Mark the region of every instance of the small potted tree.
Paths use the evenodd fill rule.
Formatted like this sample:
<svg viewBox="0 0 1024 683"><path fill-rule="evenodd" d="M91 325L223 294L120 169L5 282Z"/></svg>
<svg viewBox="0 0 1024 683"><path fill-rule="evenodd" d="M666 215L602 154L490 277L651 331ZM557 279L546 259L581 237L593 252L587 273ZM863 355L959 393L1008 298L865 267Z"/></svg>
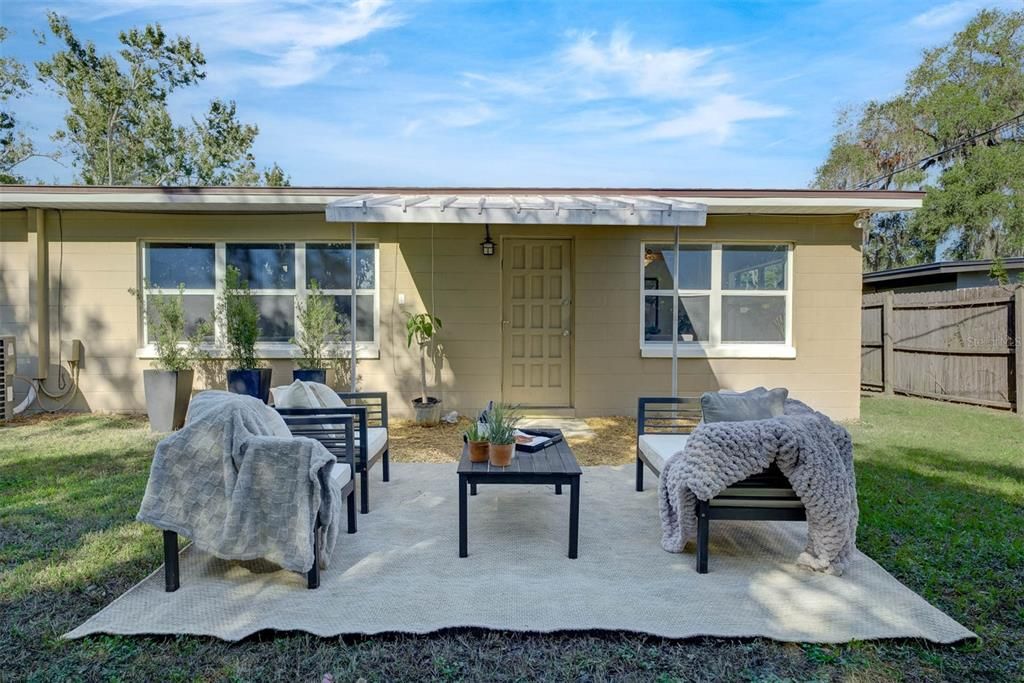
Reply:
<svg viewBox="0 0 1024 683"><path fill-rule="evenodd" d="M431 314L424 313L411 316L407 323L407 346L411 347L414 341L420 348L420 364L421 396L412 401L415 412L415 422L422 426L435 426L440 422L441 406L441 400L427 395L426 362L427 355L433 338L442 327L441 320Z"/></svg>
<svg viewBox="0 0 1024 683"><path fill-rule="evenodd" d="M297 336L289 341L299 347L300 355L296 360L299 369L293 370L293 380L299 380L326 384L327 364L324 353L329 340L342 335L343 327L339 321L332 297L323 294L317 281L312 279L305 300L296 297L296 315L299 328Z"/></svg>
<svg viewBox="0 0 1024 683"><path fill-rule="evenodd" d="M512 463L515 447L516 430L520 417L512 407L502 403L498 403L490 410L488 418L488 459L491 466L500 467L507 467Z"/></svg>
<svg viewBox="0 0 1024 683"><path fill-rule="evenodd" d="M143 370L145 400L152 432L168 432L178 429L184 424L193 386L195 365L208 356L201 348L202 341L213 334L213 326L209 321L200 320L191 334L186 337L185 331L186 325L183 286L179 286L178 295L149 295L148 304L152 306L153 320L141 290L129 289L130 293L137 298L142 306L143 321L157 354L152 369Z"/></svg>
<svg viewBox="0 0 1024 683"><path fill-rule="evenodd" d="M229 366L227 370L227 385L230 392L255 396L265 403L270 399L271 369L260 367L255 355L255 347L259 334L259 311L248 284L242 281L240 270L233 266L227 266L224 295L219 306L219 313L224 325L225 338L228 346Z"/></svg>

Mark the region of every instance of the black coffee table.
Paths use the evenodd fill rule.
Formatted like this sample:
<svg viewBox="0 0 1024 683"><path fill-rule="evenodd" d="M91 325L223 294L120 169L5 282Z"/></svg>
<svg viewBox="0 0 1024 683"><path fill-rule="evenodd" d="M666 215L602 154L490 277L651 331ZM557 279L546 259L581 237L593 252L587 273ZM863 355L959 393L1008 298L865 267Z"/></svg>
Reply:
<svg viewBox="0 0 1024 683"><path fill-rule="evenodd" d="M459 481L459 557L468 557L468 494L477 495L477 484L533 484L554 485L556 495L561 495L562 485L570 485L570 521L568 557L574 559L578 557L578 537L581 469L566 439L562 438L542 450L531 453L516 451L512 463L507 467L491 467L488 462L474 463L469 460L468 445L464 445L458 469Z"/></svg>

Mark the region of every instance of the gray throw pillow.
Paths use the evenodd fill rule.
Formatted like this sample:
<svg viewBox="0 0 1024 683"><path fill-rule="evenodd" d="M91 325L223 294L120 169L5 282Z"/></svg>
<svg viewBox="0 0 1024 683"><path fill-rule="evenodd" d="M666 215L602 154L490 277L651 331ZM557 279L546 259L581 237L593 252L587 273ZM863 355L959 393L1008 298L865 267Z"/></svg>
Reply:
<svg viewBox="0 0 1024 683"><path fill-rule="evenodd" d="M704 422L725 422L767 419L783 415L785 402L788 397L788 390L784 388L768 390L761 386L746 392L705 392L700 399Z"/></svg>

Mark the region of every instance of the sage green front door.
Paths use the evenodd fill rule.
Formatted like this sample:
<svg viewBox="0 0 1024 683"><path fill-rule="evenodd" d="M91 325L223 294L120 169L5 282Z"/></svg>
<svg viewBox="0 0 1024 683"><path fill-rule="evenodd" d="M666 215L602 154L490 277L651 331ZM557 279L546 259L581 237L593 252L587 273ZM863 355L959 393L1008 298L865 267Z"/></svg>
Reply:
<svg viewBox="0 0 1024 683"><path fill-rule="evenodd" d="M503 242L502 256L503 330L502 398L505 402L530 407L570 407L572 403L572 322L571 241L562 239L508 239Z"/></svg>

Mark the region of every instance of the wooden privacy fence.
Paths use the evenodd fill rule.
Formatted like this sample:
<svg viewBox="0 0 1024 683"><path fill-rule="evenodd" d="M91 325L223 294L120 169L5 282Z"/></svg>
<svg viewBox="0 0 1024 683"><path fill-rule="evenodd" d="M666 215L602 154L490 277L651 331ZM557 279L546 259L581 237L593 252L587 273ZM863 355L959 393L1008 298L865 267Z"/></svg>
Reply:
<svg viewBox="0 0 1024 683"><path fill-rule="evenodd" d="M881 292L864 295L862 303L862 346L861 385L865 389L1014 410L1024 416L1024 286L1011 287L991 287L916 293Z"/></svg>

